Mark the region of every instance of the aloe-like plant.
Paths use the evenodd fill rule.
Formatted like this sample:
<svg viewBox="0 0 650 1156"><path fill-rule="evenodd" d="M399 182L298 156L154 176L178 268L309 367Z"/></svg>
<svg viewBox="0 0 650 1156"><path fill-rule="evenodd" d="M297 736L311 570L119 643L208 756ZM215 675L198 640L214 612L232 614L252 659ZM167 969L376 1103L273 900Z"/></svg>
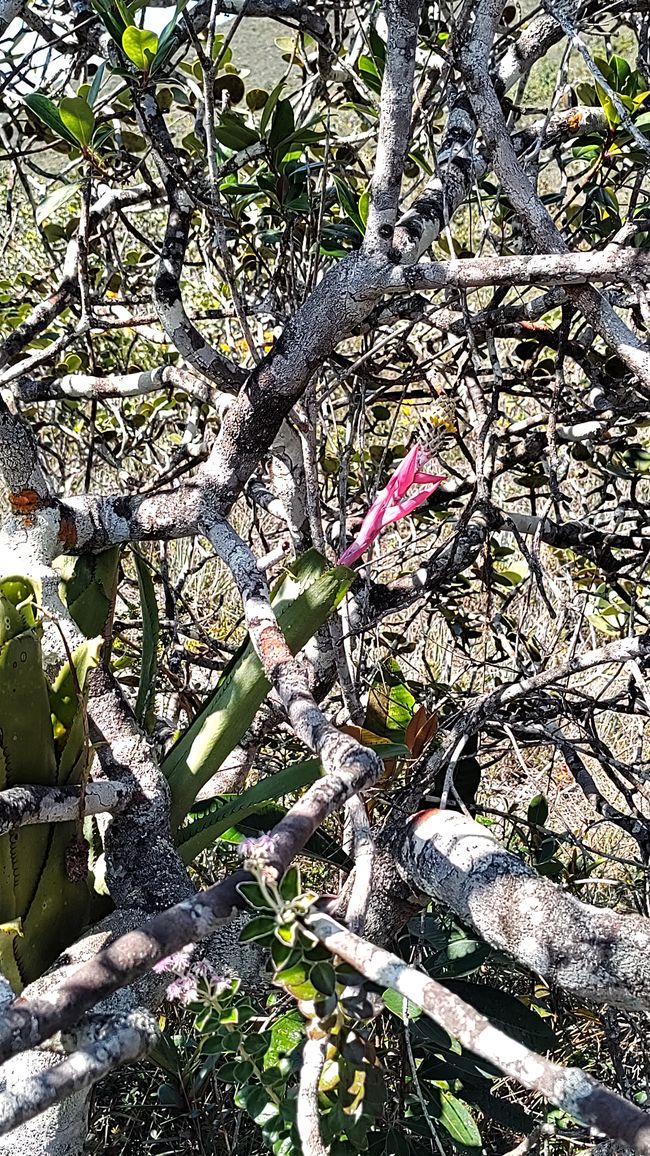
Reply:
<svg viewBox="0 0 650 1156"><path fill-rule="evenodd" d="M97 662L114 598L120 559L118 548L96 556L60 559L61 593L72 617L89 638L49 683L42 664L37 586L26 578L8 578L0 582L0 789L25 783L53 786L78 783L87 772L91 755L81 698L90 669ZM91 890L83 872L72 879L73 851L81 843L82 825L80 821L22 827L0 839L0 968L17 991L36 977L76 938L90 915ZM172 819L183 861L188 862L223 834L238 819L253 814L263 800L272 801L315 780L321 772L318 759L295 765L264 784L249 789L234 807L222 801L217 815L196 817L184 827L198 791L212 776L248 728L270 687L250 642L245 641L234 656L205 705L168 753L162 767L171 787ZM320 553L312 549L287 568L272 592L274 609L290 646L296 654L322 625L348 589L355 574L344 567L331 567ZM153 691L158 626L153 587L144 562L135 559L144 609L143 670L136 712L142 719Z"/></svg>
<svg viewBox="0 0 650 1156"><path fill-rule="evenodd" d="M0 788L31 784L55 786L78 783L86 773L90 756L85 730L81 697L90 670L98 659L102 639L96 638L83 643L50 684L43 670L36 586L23 577L11 577L0 582ZM76 939L88 916L90 897L86 874L75 853L81 844L81 817L79 822L25 826L0 837L0 969L17 991L44 971L66 945Z"/></svg>

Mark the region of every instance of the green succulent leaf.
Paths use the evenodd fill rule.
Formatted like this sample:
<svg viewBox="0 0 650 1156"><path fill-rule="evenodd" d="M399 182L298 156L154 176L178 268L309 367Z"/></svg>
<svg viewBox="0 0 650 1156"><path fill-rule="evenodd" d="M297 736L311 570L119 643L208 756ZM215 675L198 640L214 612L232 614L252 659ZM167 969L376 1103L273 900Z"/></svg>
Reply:
<svg viewBox="0 0 650 1156"><path fill-rule="evenodd" d="M102 639L90 640L77 649L73 658L74 670L66 663L50 688L44 673L38 626L35 621L36 586L25 579L13 577L0 581L0 789L28 783L52 786L75 781L84 767L85 741L83 710L78 699L90 669L97 660ZM79 824L73 822L22 827L0 838L0 923L20 922L22 936L0 936L0 968L17 991L41 974L78 934L87 917L90 896L85 880L71 881L66 872L69 845L79 837Z"/></svg>
<svg viewBox="0 0 650 1156"><path fill-rule="evenodd" d="M249 727L270 686L250 642L246 642L228 665L215 691L190 727L172 748L163 763L163 770L169 782L172 795L172 825L177 828L191 808L198 791L212 776ZM329 567L324 557L314 550L310 550L287 569L272 593L274 610L292 652L297 653L321 626L343 597L355 577L354 572L344 567Z"/></svg>

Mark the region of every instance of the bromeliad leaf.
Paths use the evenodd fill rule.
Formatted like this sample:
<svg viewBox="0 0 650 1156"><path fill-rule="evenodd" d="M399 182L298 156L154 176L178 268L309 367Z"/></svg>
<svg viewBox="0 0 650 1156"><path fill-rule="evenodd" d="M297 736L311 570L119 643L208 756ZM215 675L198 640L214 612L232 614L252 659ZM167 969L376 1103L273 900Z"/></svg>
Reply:
<svg viewBox="0 0 650 1156"><path fill-rule="evenodd" d="M48 786L73 781L83 747L84 733L76 692L98 652L98 646L90 640L78 648L75 657L79 665L74 675L66 666L51 689L44 674L38 626L34 622L35 585L24 579L12 577L0 582L0 789L30 783ZM0 838L0 922L21 921L22 937L0 936L0 968L17 992L26 983L37 977L76 936L86 920L89 893L84 880L72 883L65 874L66 852L76 827L75 822L19 828ZM52 701L55 705L54 721L64 742L62 759L58 762L53 728Z"/></svg>
<svg viewBox="0 0 650 1156"><path fill-rule="evenodd" d="M271 686L251 645L247 641L228 665L216 689L201 712L167 755L162 768L168 780L172 794L172 824L174 828L182 822L200 789L211 777L248 728ZM272 593L274 611L291 651L296 654L321 626L343 597L354 579L354 572L344 567L329 567L325 558L315 550L310 550L289 567Z"/></svg>
<svg viewBox="0 0 650 1156"><path fill-rule="evenodd" d="M157 668L157 646L159 634L159 617L155 591L149 567L138 551L133 550L136 567L143 622L141 670L135 709L136 716L141 723L145 721L148 709L154 694Z"/></svg>
<svg viewBox="0 0 650 1156"><path fill-rule="evenodd" d="M187 865L217 839L268 803L310 785L324 774L319 759L314 758L295 763L255 784L228 801L214 800L215 805L199 814L178 832L177 841L182 859ZM372 749L384 760L406 754L406 748L399 745L386 743Z"/></svg>
<svg viewBox="0 0 650 1156"><path fill-rule="evenodd" d="M90 638L103 632L114 601L120 560L120 546L92 555L81 555L77 557L62 555L54 564L61 575L60 594L74 620L85 635Z"/></svg>
<svg viewBox="0 0 650 1156"><path fill-rule="evenodd" d="M278 806L272 803L266 803L252 814L237 822L217 836L218 840L236 845L269 831L287 814L287 808ZM318 830L308 841L302 853L306 857L349 872L353 865L352 861L330 835ZM212 845L214 841L207 816L207 822L198 833L195 845L200 848L193 857L188 843L183 843L179 850L183 860L187 865L201 851ZM184 826L182 833L190 829Z"/></svg>

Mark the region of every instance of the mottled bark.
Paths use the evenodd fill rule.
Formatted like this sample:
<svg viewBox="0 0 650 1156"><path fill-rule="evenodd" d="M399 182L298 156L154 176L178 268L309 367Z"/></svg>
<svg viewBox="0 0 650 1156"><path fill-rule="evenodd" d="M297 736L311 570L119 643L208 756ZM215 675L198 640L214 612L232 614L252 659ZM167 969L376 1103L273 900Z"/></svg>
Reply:
<svg viewBox="0 0 650 1156"><path fill-rule="evenodd" d="M632 1009L650 1009L650 920L634 915L624 915L580 902L548 879L541 876L498 842L491 830L456 812L432 810L420 813L410 820L395 850L399 868L410 884L451 909L461 920L475 928L488 943L511 956L550 983L588 999Z"/></svg>

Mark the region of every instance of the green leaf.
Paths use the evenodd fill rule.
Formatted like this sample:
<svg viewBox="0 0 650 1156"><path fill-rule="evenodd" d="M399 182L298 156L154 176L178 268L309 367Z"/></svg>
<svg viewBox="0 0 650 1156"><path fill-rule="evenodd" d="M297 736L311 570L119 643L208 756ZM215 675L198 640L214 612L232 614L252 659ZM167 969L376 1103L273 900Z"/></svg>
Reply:
<svg viewBox="0 0 650 1156"><path fill-rule="evenodd" d="M382 994L382 999L385 1007L405 1023L414 1021L418 1019L422 1016L422 1009L411 1001L407 1000L398 992L392 989L386 989Z"/></svg>
<svg viewBox="0 0 650 1156"><path fill-rule="evenodd" d="M140 553L134 549L133 554L136 567L143 622L141 668L135 711L138 722L143 723L154 697L157 668L157 648L159 633L159 617L154 585L149 567Z"/></svg>
<svg viewBox="0 0 650 1156"><path fill-rule="evenodd" d="M615 128L620 122L620 116L608 93L604 90L600 84L596 84L596 89L600 105L603 109L610 129Z"/></svg>
<svg viewBox="0 0 650 1156"><path fill-rule="evenodd" d="M448 978L467 975L478 970L490 955L491 949L486 943L463 929L458 929L448 938L444 947L434 955L426 959L423 964L424 969L431 975L438 977L444 974Z"/></svg>
<svg viewBox="0 0 650 1156"><path fill-rule="evenodd" d="M405 685L402 673L398 663L393 658L387 658L381 665L378 673L374 679L370 689L365 721L365 726L378 735L391 738L402 736L411 719L415 702L414 697Z"/></svg>
<svg viewBox="0 0 650 1156"><path fill-rule="evenodd" d="M550 1050L557 1046L557 1041L554 1033L547 1021L504 990L456 979L450 980L441 980L445 987L488 1018L494 1027L536 1051Z"/></svg>
<svg viewBox="0 0 650 1156"><path fill-rule="evenodd" d="M162 53L167 49L170 44L179 18L187 4L188 0L178 0L172 17L162 30L158 42L158 54Z"/></svg>
<svg viewBox="0 0 650 1156"><path fill-rule="evenodd" d="M297 897L301 891L300 869L294 864L286 872L282 880L280 887L282 898L289 902Z"/></svg>
<svg viewBox="0 0 650 1156"><path fill-rule="evenodd" d="M87 101L78 97L64 97L59 104L59 111L62 121L77 142L84 148L90 146L95 126L95 117L92 109Z"/></svg>
<svg viewBox="0 0 650 1156"><path fill-rule="evenodd" d="M183 1097L177 1086L167 1082L158 1086L157 1094L159 1102L166 1107L171 1107L177 1109L182 1108L184 1103Z"/></svg>
<svg viewBox="0 0 650 1156"><path fill-rule="evenodd" d="M639 473L643 474L650 473L650 450L637 443L633 443L624 450L620 456L626 467L635 473Z"/></svg>
<svg viewBox="0 0 650 1156"><path fill-rule="evenodd" d="M227 148L235 152L239 152L260 140L258 132L249 126L239 114L226 111L221 114L220 122L215 129L215 135L218 141Z"/></svg>
<svg viewBox="0 0 650 1156"><path fill-rule="evenodd" d="M260 123L260 129L262 134L264 134L275 108L285 84L285 78L282 78L272 91L265 104Z"/></svg>
<svg viewBox="0 0 650 1156"><path fill-rule="evenodd" d="M60 186L51 193L36 207L35 216L36 224L40 226L49 218L55 215L58 210L66 206L75 198L77 193L81 187L83 182L79 181L74 181Z"/></svg>
<svg viewBox="0 0 650 1156"><path fill-rule="evenodd" d="M252 881L245 881L237 885L237 889L242 896L251 907L258 910L268 911L272 910L268 902L264 893L258 884Z"/></svg>
<svg viewBox="0 0 650 1156"><path fill-rule="evenodd" d="M264 108L269 98L269 92L265 89L255 87L248 90L246 97L246 104L251 111L258 111Z"/></svg>
<svg viewBox="0 0 650 1156"><path fill-rule="evenodd" d="M482 1141L480 1132L472 1114L465 1104L446 1090L440 1089L441 1112L439 1118L439 1122L454 1140L466 1147L482 1148Z"/></svg>
<svg viewBox="0 0 650 1156"><path fill-rule="evenodd" d="M412 1020L409 1029L415 1043L422 1040L428 1052L439 1049L449 1051L453 1045L452 1037L434 1021L423 1015L418 1020Z"/></svg>
<svg viewBox="0 0 650 1156"><path fill-rule="evenodd" d="M269 802L260 806L254 813L239 821L217 836L219 840L233 844L239 844L245 840L256 837L271 830L287 814L287 808ZM330 834L321 830L310 837L301 854L310 858L349 872L353 865L352 861Z"/></svg>
<svg viewBox="0 0 650 1156"><path fill-rule="evenodd" d="M368 187L360 197L358 204L358 211L360 220L363 226L364 233L367 223L370 201L370 187Z"/></svg>
<svg viewBox="0 0 650 1156"><path fill-rule="evenodd" d="M295 130L295 122L293 110L291 103L288 99L283 99L278 102L275 110L269 135L269 146L276 154L276 159L281 160L282 145L289 140Z"/></svg>
<svg viewBox="0 0 650 1156"><path fill-rule="evenodd" d="M239 1088L235 1096L235 1103L238 1107L243 1108L258 1126L262 1127L279 1114L279 1108L266 1089L254 1084Z"/></svg>
<svg viewBox="0 0 650 1156"><path fill-rule="evenodd" d="M520 1104L497 1096L485 1086L463 1090L467 1099L485 1116L510 1130L524 1134L529 1134L534 1126L534 1117L523 1108Z"/></svg>
<svg viewBox="0 0 650 1156"><path fill-rule="evenodd" d="M77 146L77 139L64 123L58 110L51 100L40 93L32 93L24 97L24 102L31 111L52 131L68 143Z"/></svg>
<svg viewBox="0 0 650 1156"><path fill-rule="evenodd" d="M148 72L158 49L158 36L150 30L139 28L133 25L129 25L124 29L121 42L124 53L140 72Z"/></svg>
<svg viewBox="0 0 650 1156"><path fill-rule="evenodd" d="M543 794L538 794L530 801L527 811L527 819L532 824L540 826L544 826L548 817L549 811L547 800Z"/></svg>
<svg viewBox="0 0 650 1156"><path fill-rule="evenodd" d="M243 99L245 92L245 85L239 74L227 73L225 75L218 77L214 83L214 97L218 108L225 102L223 97L227 97L227 102L231 105L239 103Z"/></svg>
<svg viewBox="0 0 650 1156"><path fill-rule="evenodd" d="M49 691L51 714L60 728L69 731L79 711L78 688L83 692L89 672L98 664L103 642L101 636L81 643L72 655L73 671L70 662L64 662Z"/></svg>
<svg viewBox="0 0 650 1156"><path fill-rule="evenodd" d="M336 985L336 978L334 969L331 964L323 962L317 962L312 967L309 974L309 979L317 991L324 995L329 996L334 994Z"/></svg>
<svg viewBox="0 0 650 1156"><path fill-rule="evenodd" d="M264 1058L264 1066L265 1070L276 1066L280 1058L293 1052L303 1042L305 1022L301 1014L295 1008L282 1015L271 1025L271 1041Z"/></svg>
<svg viewBox="0 0 650 1156"><path fill-rule="evenodd" d="M345 215L352 223L359 233L363 234L364 230L364 224L359 211L355 194L346 181L336 174L333 174L334 183L337 191L337 198L341 209Z"/></svg>
<svg viewBox="0 0 650 1156"><path fill-rule="evenodd" d="M612 85L618 93L623 91L627 80L631 76L632 72L630 65L625 59L617 55L612 55L608 60L609 69Z"/></svg>
<svg viewBox="0 0 650 1156"><path fill-rule="evenodd" d="M598 102L595 86L585 82L580 82L575 86L576 90L576 94L580 103L592 107L597 106Z"/></svg>
<svg viewBox="0 0 650 1156"><path fill-rule="evenodd" d="M60 594L75 622L88 638L97 636L104 631L114 601L118 575L121 549L118 545L95 555L81 555L77 557L63 555L53 563L61 575Z"/></svg>
<svg viewBox="0 0 650 1156"><path fill-rule="evenodd" d="M87 98L88 104L93 108L101 87L106 65L103 60L95 72L92 84L90 87Z"/></svg>
<svg viewBox="0 0 650 1156"><path fill-rule="evenodd" d="M91 5L96 12L115 43L121 46L122 34L127 23L119 16L119 10L112 10L110 4L101 2L103 0L91 0Z"/></svg>
<svg viewBox="0 0 650 1156"><path fill-rule="evenodd" d="M242 1047L246 1054L252 1056L259 1055L267 1050L270 1040L270 1032L258 1033L252 1033L247 1033L242 1042Z"/></svg>
<svg viewBox="0 0 650 1156"><path fill-rule="evenodd" d="M190 809L198 791L212 776L249 727L270 686L250 643L246 642L228 665L215 691L197 717L165 758L162 766L172 792L172 826L176 829ZM288 568L272 593L274 611L291 651L296 654L321 626L346 593L355 577L354 572L344 567L329 567L325 558L311 549ZM232 823L234 816L230 815L228 825Z"/></svg>
<svg viewBox="0 0 650 1156"><path fill-rule="evenodd" d="M456 1079L462 1080L464 1089L489 1086L492 1079L501 1075L499 1069L482 1059L477 1058L466 1052L459 1053L448 1046L436 1046L441 1055L433 1055L426 1043L424 1036L426 1051L420 1070L423 1076L433 1081L444 1081L449 1084ZM422 1020L414 1027L419 1030Z"/></svg>
<svg viewBox="0 0 650 1156"><path fill-rule="evenodd" d="M181 857L186 864L190 863L204 850L222 836L230 835L233 829L249 816L262 809L269 800L276 800L312 784L324 773L319 759L314 758L293 764L262 780L225 802L219 798L205 805L207 809L195 813L196 817L178 831L177 840ZM401 744L380 744L372 748L383 760L406 755L409 751ZM268 829L272 824L264 824L264 829ZM316 839L315 849L320 845ZM282 816L277 814L276 821Z"/></svg>
<svg viewBox="0 0 650 1156"><path fill-rule="evenodd" d="M246 942L269 938L274 932L276 925L276 921L274 917L270 916L259 916L250 920L242 929L240 933L240 942Z"/></svg>
<svg viewBox="0 0 650 1156"><path fill-rule="evenodd" d="M97 659L101 639L83 643L74 653L75 675L67 662L51 688L45 677L38 629L35 625L29 597L41 601L35 584L13 577L0 582L0 789L32 782L51 787L77 781L83 765L84 737L83 714L78 701L77 684L82 690L88 671ZM17 990L41 974L60 952L76 938L87 918L90 895L85 880L73 883L65 873L66 852L77 831L74 821L52 825L42 824L11 832L0 840L0 924L21 919L22 937L0 936L0 967Z"/></svg>

